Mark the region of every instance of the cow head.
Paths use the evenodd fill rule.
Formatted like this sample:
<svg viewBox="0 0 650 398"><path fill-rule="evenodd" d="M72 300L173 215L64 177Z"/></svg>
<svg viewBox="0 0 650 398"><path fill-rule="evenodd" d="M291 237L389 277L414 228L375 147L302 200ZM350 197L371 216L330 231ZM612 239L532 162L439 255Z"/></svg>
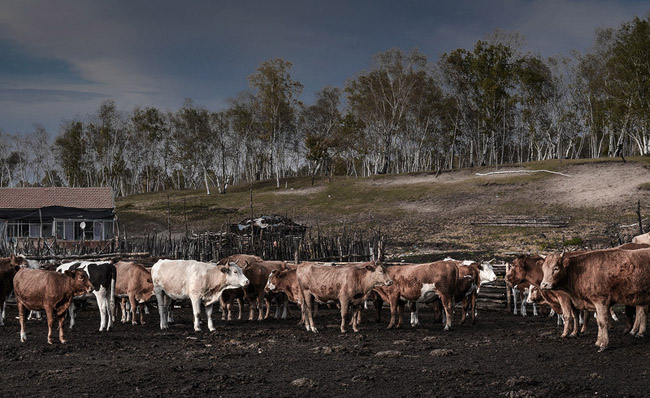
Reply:
<svg viewBox="0 0 650 398"><path fill-rule="evenodd" d="M267 282L265 286L265 291L268 292L274 292L276 289L277 280L280 272L277 270L272 270L269 275Z"/></svg>
<svg viewBox="0 0 650 398"><path fill-rule="evenodd" d="M84 271L80 270L67 270L63 272L67 276L73 279L73 287L75 291L74 295L78 295L80 293L88 293L92 292L94 288L87 275Z"/></svg>
<svg viewBox="0 0 650 398"><path fill-rule="evenodd" d="M365 269L369 271L373 282L373 286L379 286L381 285L388 286L392 285L392 281L388 275L387 269L383 264L376 262L372 262L365 265Z"/></svg>
<svg viewBox="0 0 650 398"><path fill-rule="evenodd" d="M529 293L526 301L531 304L534 303L539 303L543 301L543 297L542 297L540 289L534 286L535 285L530 285L529 288Z"/></svg>
<svg viewBox="0 0 650 398"><path fill-rule="evenodd" d="M543 290L552 290L557 288L558 282L562 281L566 276L566 267L568 259L563 251L561 254L554 253L547 256L542 266L543 278L540 287Z"/></svg>
<svg viewBox="0 0 650 398"><path fill-rule="evenodd" d="M27 267L28 263L27 258L23 255L17 255L11 254L9 258L10 262L10 266L22 268Z"/></svg>
<svg viewBox="0 0 650 398"><path fill-rule="evenodd" d="M226 285L236 287L244 287L248 285L249 281L244 274L241 268L234 262L230 262L228 265L219 267L222 273L226 274Z"/></svg>
<svg viewBox="0 0 650 398"><path fill-rule="evenodd" d="M496 274L494 271L492 264L488 262L480 264L478 264L479 271L479 275L480 283L487 283L495 281L497 278Z"/></svg>
<svg viewBox="0 0 650 398"><path fill-rule="evenodd" d="M525 265L526 255L521 255L516 258L510 263L507 271L505 276L505 280L513 286L523 282L525 279L526 274Z"/></svg>

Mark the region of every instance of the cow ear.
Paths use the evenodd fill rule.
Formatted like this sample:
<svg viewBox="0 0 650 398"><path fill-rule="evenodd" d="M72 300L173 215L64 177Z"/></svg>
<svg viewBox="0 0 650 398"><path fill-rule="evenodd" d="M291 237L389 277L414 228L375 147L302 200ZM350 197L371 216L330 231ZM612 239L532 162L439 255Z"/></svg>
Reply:
<svg viewBox="0 0 650 398"><path fill-rule="evenodd" d="M373 265L371 264L367 264L365 268L370 271L373 271L377 268Z"/></svg>
<svg viewBox="0 0 650 398"><path fill-rule="evenodd" d="M222 273L227 273L225 274L229 273L229 269L230 271L229 267L225 266L223 267L221 267L220 270Z"/></svg>
<svg viewBox="0 0 650 398"><path fill-rule="evenodd" d="M64 271L64 274L70 277L74 278L75 276L75 275L74 271L73 271L68 270Z"/></svg>

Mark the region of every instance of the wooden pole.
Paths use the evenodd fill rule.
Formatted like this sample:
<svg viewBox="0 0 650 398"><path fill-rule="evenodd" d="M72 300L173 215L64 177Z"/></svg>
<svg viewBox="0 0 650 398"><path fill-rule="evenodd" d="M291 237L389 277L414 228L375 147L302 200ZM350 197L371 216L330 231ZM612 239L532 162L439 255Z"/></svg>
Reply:
<svg viewBox="0 0 650 398"><path fill-rule="evenodd" d="M637 203L637 209L636 211L638 219L639 229L639 234L644 234L643 225L641 214L640 205L640 200L638 200Z"/></svg>

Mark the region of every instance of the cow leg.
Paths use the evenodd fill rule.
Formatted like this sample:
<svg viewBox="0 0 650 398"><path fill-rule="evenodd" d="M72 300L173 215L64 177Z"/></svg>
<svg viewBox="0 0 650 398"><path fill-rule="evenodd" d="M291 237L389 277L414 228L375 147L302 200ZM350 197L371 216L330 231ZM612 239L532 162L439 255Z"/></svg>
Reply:
<svg viewBox="0 0 650 398"><path fill-rule="evenodd" d="M25 330L25 325L24 312L25 310L23 304L21 300L17 299L17 304L19 315L19 320L21 329L20 334L21 343L22 342L26 342L27 338Z"/></svg>
<svg viewBox="0 0 650 398"><path fill-rule="evenodd" d="M76 306L75 305L74 300L73 300L70 305L68 309L68 313L70 317L70 324L69 328L72 329L75 323L75 310Z"/></svg>
<svg viewBox="0 0 650 398"><path fill-rule="evenodd" d="M136 309L138 305L134 293L130 293L128 297L129 301L131 307L129 312L131 315L131 321L132 325L137 325L136 316ZM141 315L142 317L142 312Z"/></svg>
<svg viewBox="0 0 650 398"><path fill-rule="evenodd" d="M412 327L418 326L419 324L419 319L418 308L417 303L409 303L409 305L411 320L410 322ZM403 305L402 308L404 308Z"/></svg>
<svg viewBox="0 0 650 398"><path fill-rule="evenodd" d="M596 343L597 346L599 346L599 352L603 351L607 348L608 344L608 334L607 319L609 315L609 307L607 304L597 303L595 305L596 311L596 315L598 327L598 337ZM586 319L585 322L586 325Z"/></svg>
<svg viewBox="0 0 650 398"><path fill-rule="evenodd" d="M614 306L610 307L610 315L612 320L616 322L620 321L616 314L613 307Z"/></svg>
<svg viewBox="0 0 650 398"><path fill-rule="evenodd" d="M159 312L160 320L160 330L165 330L169 329L167 319L169 302L167 298L165 293L160 290L156 289L155 293Z"/></svg>
<svg viewBox="0 0 650 398"><path fill-rule="evenodd" d="M317 333L318 331L314 324L312 312L312 307L313 303L312 301L311 294L309 291L301 290L302 300L302 308L304 315L304 323L307 331L311 331Z"/></svg>
<svg viewBox="0 0 650 398"><path fill-rule="evenodd" d="M453 299L446 297L441 297L442 302L445 310L446 317L445 326L444 330L447 331L451 329L452 328L453 310Z"/></svg>
<svg viewBox="0 0 650 398"><path fill-rule="evenodd" d="M626 304L625 308L626 322L626 328L625 333L630 333L632 329L635 322L635 318L636 308L633 306L627 306Z"/></svg>
<svg viewBox="0 0 650 398"><path fill-rule="evenodd" d="M271 301L267 295L266 295L263 290L261 296L259 297L263 297L264 304L266 304L266 311L264 314L264 318L262 319L269 319L269 318L271 315Z"/></svg>
<svg viewBox="0 0 650 398"><path fill-rule="evenodd" d="M400 329L402 325L401 308L403 307L403 304L400 308L400 304L398 302L398 297L389 296L389 302L388 300L390 311L390 320L387 328L391 328L395 327Z"/></svg>
<svg viewBox="0 0 650 398"><path fill-rule="evenodd" d="M352 323L353 331L355 332L359 332L359 326L361 319L361 309L359 305L353 305L352 308Z"/></svg>
<svg viewBox="0 0 650 398"><path fill-rule="evenodd" d="M345 325L348 312L349 305L348 301L344 299L340 301L341 324L340 328L341 332L342 333L346 333Z"/></svg>
<svg viewBox="0 0 650 398"><path fill-rule="evenodd" d="M0 297L0 301L2 302L1 308L0 321L0 326L4 326L5 312L6 305L6 301L5 297Z"/></svg>
<svg viewBox="0 0 650 398"><path fill-rule="evenodd" d="M125 298L121 298L120 304L121 312L121 323L125 323L127 321L126 308L126 300Z"/></svg>
<svg viewBox="0 0 650 398"><path fill-rule="evenodd" d="M68 342L67 341L64 337L64 327L65 315L60 315L62 316L58 316L58 323L59 335L59 339L62 344L66 344Z"/></svg>
<svg viewBox="0 0 650 398"><path fill-rule="evenodd" d="M52 335L52 328L57 317L53 308L49 307L50 308L45 308L46 314L47 315L48 333L47 340L48 338L48 344L53 344ZM20 314L21 320L24 316L24 314L23 313L21 316Z"/></svg>
<svg viewBox="0 0 650 398"><path fill-rule="evenodd" d="M466 295L461 301L461 305L462 311L460 324L463 325L466 319L467 308L469 307L468 298Z"/></svg>
<svg viewBox="0 0 650 398"><path fill-rule="evenodd" d="M476 302L478 293L478 290L474 292L471 297L471 306L472 320L472 324L474 324L477 316Z"/></svg>
<svg viewBox="0 0 650 398"><path fill-rule="evenodd" d="M100 291L94 291L95 296L97 301L98 308L100 313L100 325L99 332L108 330L107 327L108 320L106 318L106 313L105 311L107 307L107 303L101 287Z"/></svg>
<svg viewBox="0 0 650 398"><path fill-rule="evenodd" d="M645 306L638 306L637 309L637 318L641 318L639 321L639 327L636 336L640 338L644 336L646 329L647 323L647 319L648 307L647 305Z"/></svg>
<svg viewBox="0 0 650 398"><path fill-rule="evenodd" d="M256 299L251 299L250 296L248 300L249 302L249 321L255 320L254 319L254 310L256 306Z"/></svg>
<svg viewBox="0 0 650 398"><path fill-rule="evenodd" d="M516 315L517 315L517 297L518 291L517 289L513 287L512 290L512 291L513 308L514 308L513 314Z"/></svg>
<svg viewBox="0 0 650 398"><path fill-rule="evenodd" d="M581 315L583 320L582 325L580 332L581 334L585 334L587 330L587 327L589 319L589 311L585 310L584 310L580 312L580 316Z"/></svg>
<svg viewBox="0 0 650 398"><path fill-rule="evenodd" d="M211 304L205 306L205 311L208 321L208 328L210 331L214 331L216 330L213 323L212 317L213 305Z"/></svg>
<svg viewBox="0 0 650 398"><path fill-rule="evenodd" d="M193 312L194 320L194 330L197 332L201 331L200 322L200 311L201 301L200 297L190 297Z"/></svg>

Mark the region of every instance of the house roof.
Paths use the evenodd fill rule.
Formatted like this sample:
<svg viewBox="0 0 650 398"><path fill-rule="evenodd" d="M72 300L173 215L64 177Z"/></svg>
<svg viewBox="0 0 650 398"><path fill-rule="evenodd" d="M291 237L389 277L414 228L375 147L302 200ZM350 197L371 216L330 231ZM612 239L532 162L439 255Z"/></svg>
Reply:
<svg viewBox="0 0 650 398"><path fill-rule="evenodd" d="M32 187L28 188L0 188L0 209L35 209L54 206L66 207L84 209L110 209L114 208L114 203L112 189L108 187L74 188L61 187Z"/></svg>

